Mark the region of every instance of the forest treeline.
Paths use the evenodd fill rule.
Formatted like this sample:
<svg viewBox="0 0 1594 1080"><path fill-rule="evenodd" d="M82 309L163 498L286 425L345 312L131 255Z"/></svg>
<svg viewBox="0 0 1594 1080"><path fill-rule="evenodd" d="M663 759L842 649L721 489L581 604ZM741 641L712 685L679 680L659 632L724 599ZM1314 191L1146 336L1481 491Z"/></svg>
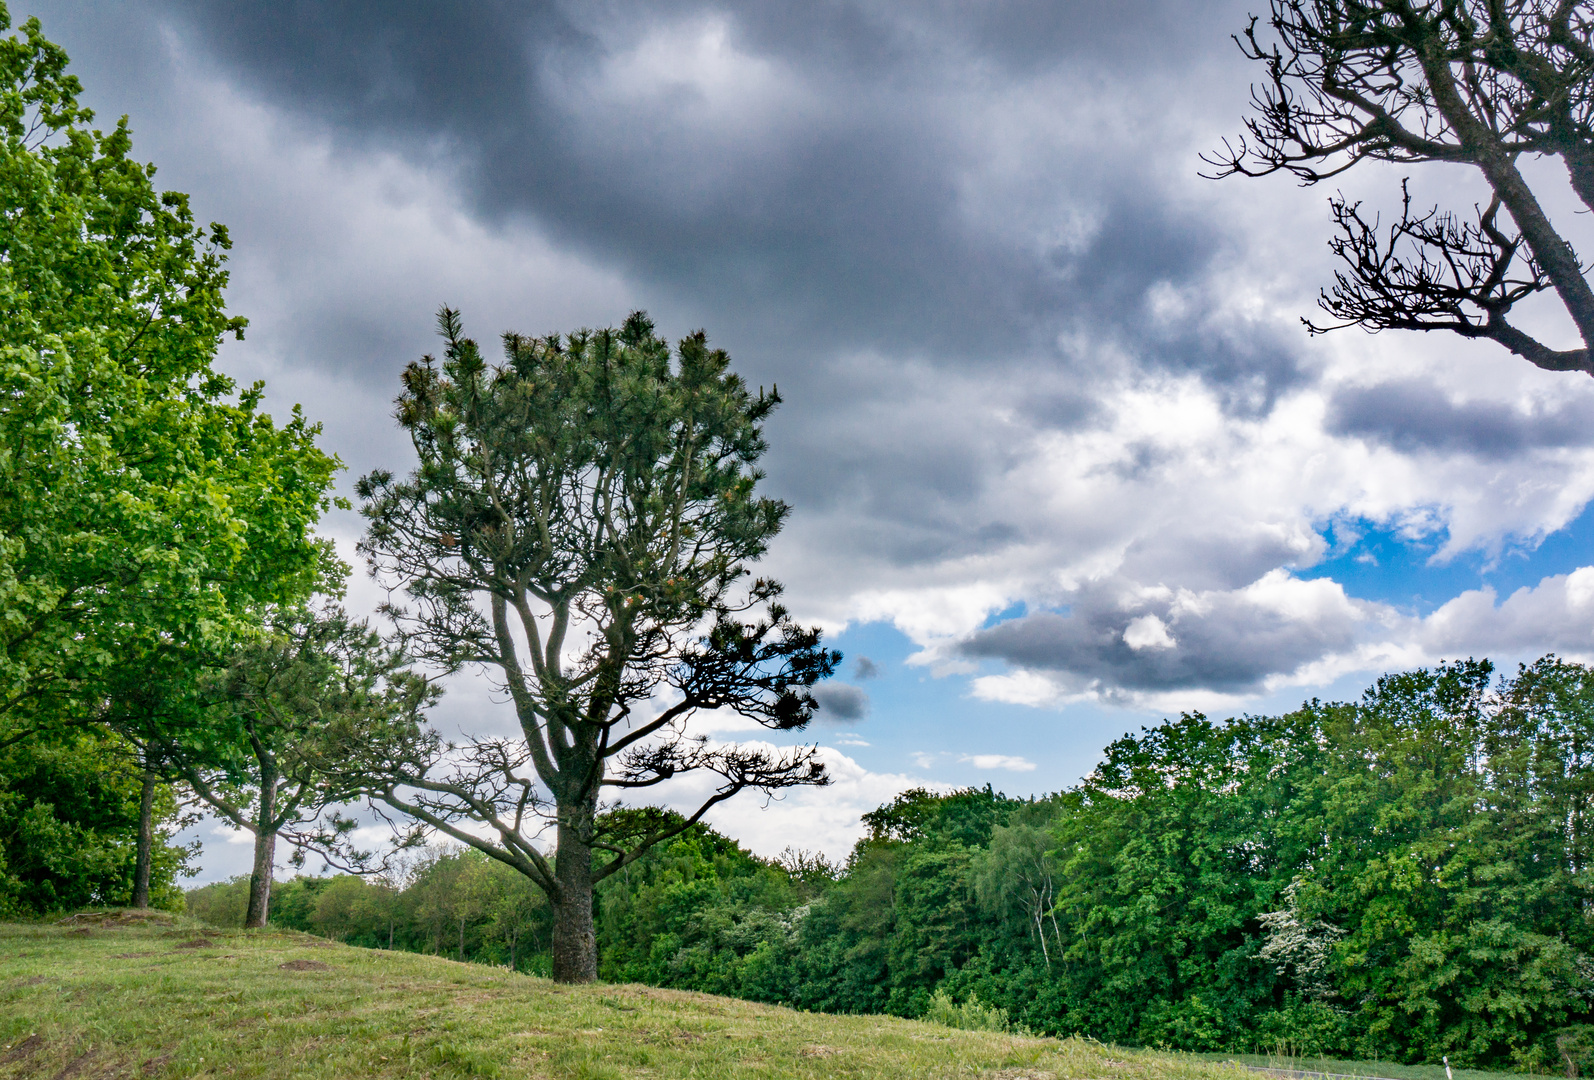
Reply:
<svg viewBox="0 0 1594 1080"><path fill-rule="evenodd" d="M603 883L596 906L602 978L708 991L815 1010L923 1015L938 991L956 1002L981 1002L1031 1030L1193 1050L1293 1049L1299 1052L1543 1069L1582 1044L1594 989L1589 801L1594 789L1594 671L1549 657L1493 683L1489 663L1471 661L1382 678L1355 704L1310 703L1287 715L1216 722L1191 714L1111 743L1097 769L1075 788L1040 799L1014 799L990 790L911 791L864 817L868 832L841 867L801 853L763 860L699 825ZM276 885L272 921L368 946L402 948L547 972L547 902L523 877L475 852L428 850L402 879L300 878ZM222 925L239 921L247 883L242 881L190 891L190 910Z"/></svg>

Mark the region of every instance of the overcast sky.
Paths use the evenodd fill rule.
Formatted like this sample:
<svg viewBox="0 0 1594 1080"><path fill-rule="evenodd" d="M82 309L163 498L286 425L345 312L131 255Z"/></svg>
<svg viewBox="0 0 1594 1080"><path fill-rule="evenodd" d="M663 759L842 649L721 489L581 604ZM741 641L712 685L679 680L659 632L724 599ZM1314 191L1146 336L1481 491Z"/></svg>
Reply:
<svg viewBox="0 0 1594 1080"><path fill-rule="evenodd" d="M1198 155L1239 130L1254 71L1230 42L1255 2L708 3L201 2L197 0L55 0L28 8L68 50L103 123L130 113L137 154L234 235L232 308L252 320L246 343L224 347L223 367L267 383L274 408L301 402L355 476L409 461L390 409L402 365L431 349L434 310L452 303L479 339L616 323L641 306L672 336L703 326L753 384L777 383L786 403L769 428L768 489L795 509L768 563L800 616L826 624L849 659L816 727L839 784L766 809L751 797L714 820L766 854L789 844L845 853L863 812L910 784L986 784L1024 795L1073 784L1112 737L1183 709L1278 711L1313 696L1351 696L1380 672L1473 654L1509 664L1547 652L1593 658L1594 379L1540 372L1489 343L1351 330L1310 340L1299 323L1332 273L1326 195L1285 179L1204 181ZM440 716L465 730L490 731L510 718L479 686L460 684ZM1431 168L1411 173L1417 197L1469 205L1480 190L1467 174ZM1403 174L1370 166L1344 178L1347 193L1389 207ZM244 851L207 832L206 878L242 869ZM1534 173L1575 236L1561 176ZM345 514L326 524L351 556L359 520ZM1567 333L1545 309L1543 332Z"/></svg>

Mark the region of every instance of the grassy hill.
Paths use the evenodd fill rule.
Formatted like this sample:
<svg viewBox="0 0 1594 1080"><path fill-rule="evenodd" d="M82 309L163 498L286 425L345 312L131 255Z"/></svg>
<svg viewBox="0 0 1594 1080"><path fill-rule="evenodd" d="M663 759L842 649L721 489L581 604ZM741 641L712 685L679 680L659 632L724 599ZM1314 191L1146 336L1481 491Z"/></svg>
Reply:
<svg viewBox="0 0 1594 1080"><path fill-rule="evenodd" d="M569 1077L819 1078L862 1077L1112 1078L1116 1080L1230 1080L1247 1075L1228 1065L1116 1050L1080 1040L1058 1041L952 1029L894 1018L823 1016L698 994L627 985L557 986L546 980L434 957L351 948L293 932L216 931L186 919L107 912L54 923L0 924L0 1077L351 1077Z"/></svg>
<svg viewBox="0 0 1594 1080"><path fill-rule="evenodd" d="M702 1078L977 1077L1007 1080L1258 1080L1257 1075L1219 1061L1110 1048L1084 1040L1035 1039L884 1017L810 1014L708 995L631 985L556 986L547 980L435 957L348 947L292 931L219 931L186 918L130 912L88 913L55 923L0 924L0 1078L222 1077L303 1078L396 1077Z"/></svg>

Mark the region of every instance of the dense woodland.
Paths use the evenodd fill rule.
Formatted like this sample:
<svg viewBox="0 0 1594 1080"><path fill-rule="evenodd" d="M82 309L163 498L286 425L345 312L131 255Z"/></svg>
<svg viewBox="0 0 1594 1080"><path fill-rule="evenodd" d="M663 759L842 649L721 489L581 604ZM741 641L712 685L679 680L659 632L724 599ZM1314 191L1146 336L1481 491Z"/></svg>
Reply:
<svg viewBox="0 0 1594 1080"><path fill-rule="evenodd" d="M603 884L597 905L602 977L728 994L817 1010L922 1015L938 989L957 1002L981 1001L1032 1030L1195 1050L1273 1049L1525 1068L1559 1062L1556 1038L1574 1046L1594 998L1590 799L1594 792L1594 671L1549 657L1503 681L1483 662L1384 677L1355 704L1309 703L1289 715L1216 722L1192 714L1114 742L1084 783L1043 799L1013 799L992 791L910 792L865 817L868 832L842 867L796 854L768 862L700 825ZM302 877L277 884L272 921L368 946L412 949L546 973L548 908L524 878L474 852L428 850L401 880ZM190 892L191 911L224 925L241 918L244 882Z"/></svg>

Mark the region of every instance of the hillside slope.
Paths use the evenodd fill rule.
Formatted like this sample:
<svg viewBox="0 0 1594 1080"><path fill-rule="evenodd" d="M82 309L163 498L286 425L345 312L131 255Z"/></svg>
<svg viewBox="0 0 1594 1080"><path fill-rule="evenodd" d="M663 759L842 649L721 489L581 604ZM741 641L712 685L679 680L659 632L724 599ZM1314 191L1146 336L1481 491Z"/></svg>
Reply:
<svg viewBox="0 0 1594 1080"><path fill-rule="evenodd" d="M0 925L0 1078L183 1077L563 1077L595 1080L624 1077L765 1078L903 1077L1110 1078L1114 1080L1230 1080L1247 1075L1232 1067L1122 1051L1078 1040L1046 1040L950 1029L896 1018L824 1016L699 994L630 985L557 986L545 980L429 956L358 949L287 931L215 931L185 919L110 912L53 923Z"/></svg>

